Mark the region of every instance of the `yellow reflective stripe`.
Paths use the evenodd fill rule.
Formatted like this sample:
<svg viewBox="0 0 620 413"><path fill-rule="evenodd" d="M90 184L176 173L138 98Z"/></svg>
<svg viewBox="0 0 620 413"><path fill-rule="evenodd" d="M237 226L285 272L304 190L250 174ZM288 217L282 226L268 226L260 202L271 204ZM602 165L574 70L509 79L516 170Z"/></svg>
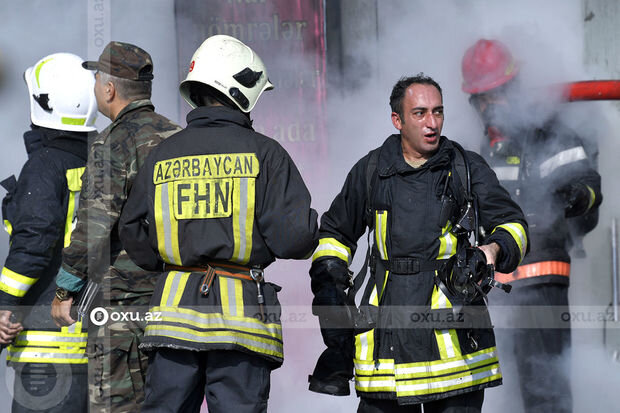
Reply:
<svg viewBox="0 0 620 413"><path fill-rule="evenodd" d="M496 349L493 347L470 354L455 357L450 360L439 360L431 362L421 362L401 364L395 364L393 359L380 359L376 365L374 361L355 360L356 387L359 391L370 392L389 391L396 392L398 397L409 395L438 393L452 389L471 387L481 383L501 379ZM395 387L391 388L393 381Z"/></svg>
<svg viewBox="0 0 620 413"><path fill-rule="evenodd" d="M177 287L177 290L173 297L172 306L178 306L186 286L190 273L186 272L180 274Z"/></svg>
<svg viewBox="0 0 620 413"><path fill-rule="evenodd" d="M73 220L74 214L77 208L75 204L76 202L76 192L70 192L69 195L68 207L67 212L65 226L63 247L67 247L70 243L70 239L73 228Z"/></svg>
<svg viewBox="0 0 620 413"><path fill-rule="evenodd" d="M501 373L499 368L499 364L495 363L478 369L440 378L426 379L421 379L413 381L397 381L397 397L442 393L454 390L466 388L501 379Z"/></svg>
<svg viewBox="0 0 620 413"><path fill-rule="evenodd" d="M452 225L449 220L442 230L442 234L439 238L440 244L439 251L437 259L439 260L443 259L447 259L456 253L457 243L457 239L451 231Z"/></svg>
<svg viewBox="0 0 620 413"><path fill-rule="evenodd" d="M283 358L283 348L282 343L277 341L260 337L242 332L234 331L198 331L184 327L155 324L148 324L145 331L145 336L156 336L165 337L192 342L210 344L208 343L220 344L225 343L238 345L248 349L254 352L261 353Z"/></svg>
<svg viewBox="0 0 620 413"><path fill-rule="evenodd" d="M155 198L154 213L155 217L158 248L160 255L165 262L177 265L182 265L180 254L178 239L178 223L171 211L173 207L173 191L170 190L170 184L167 183L155 186Z"/></svg>
<svg viewBox="0 0 620 413"><path fill-rule="evenodd" d="M386 270L384 275L382 288L381 289L381 295L378 297L377 302L382 298L383 293L385 293L387 283L390 272L387 270Z"/></svg>
<svg viewBox="0 0 620 413"><path fill-rule="evenodd" d="M355 370L356 375L364 376L381 375L390 375L394 376L395 370L395 364L393 359L379 359L377 364L375 361L354 360Z"/></svg>
<svg viewBox="0 0 620 413"><path fill-rule="evenodd" d="M72 349L61 349L41 347L28 347L25 349L11 345L7 349L7 361L23 363L44 363L67 364L84 364L88 362L88 358L85 352L85 347L76 350Z"/></svg>
<svg viewBox="0 0 620 413"><path fill-rule="evenodd" d="M379 304L378 295L376 286L377 285L373 286L373 289L369 298L369 304L374 306L378 306Z"/></svg>
<svg viewBox="0 0 620 413"><path fill-rule="evenodd" d="M526 233L522 225L518 223L507 223L499 225L494 229L492 233L501 228L509 232L517 244L519 248L520 252L520 262L523 258L527 249L527 238Z"/></svg>
<svg viewBox="0 0 620 413"><path fill-rule="evenodd" d="M35 69L35 78L37 83L37 87L41 88L40 87L40 81L39 77L41 69L45 63L49 62L49 61L53 60L53 58L49 58L51 59L44 60L39 63Z"/></svg>
<svg viewBox="0 0 620 413"><path fill-rule="evenodd" d="M249 261L252 248L252 242L253 228L255 209L255 178L233 178L233 223L234 245L233 252L231 260L238 263L245 264Z"/></svg>
<svg viewBox="0 0 620 413"><path fill-rule="evenodd" d="M434 332L438 347L441 359L449 359L461 355L459 340L455 330L451 329L444 329L440 330L435 330ZM452 304L442 291L435 284L431 299L431 309L441 309L452 308Z"/></svg>
<svg viewBox="0 0 620 413"><path fill-rule="evenodd" d="M243 288L241 280L228 277L218 277L219 282L222 307L222 311L225 316L235 316L242 317L244 313L243 294Z"/></svg>
<svg viewBox="0 0 620 413"><path fill-rule="evenodd" d="M86 121L86 118L77 118L61 117L61 122L62 124L71 125L84 125Z"/></svg>
<svg viewBox="0 0 620 413"><path fill-rule="evenodd" d="M431 309L439 309L452 308L452 304L443 292L435 285L433 289L431 300Z"/></svg>
<svg viewBox="0 0 620 413"><path fill-rule="evenodd" d="M81 167L79 168L74 168L66 170L66 177L69 191L75 192L81 190L82 183L81 179L86 167Z"/></svg>
<svg viewBox="0 0 620 413"><path fill-rule="evenodd" d="M386 243L387 229L387 211L375 211L375 238L378 251L382 260L388 260L388 255Z"/></svg>
<svg viewBox="0 0 620 413"><path fill-rule="evenodd" d="M172 306L177 296L179 283L181 279L181 275L186 273L172 271L167 274L160 302L160 306ZM182 289L181 292L182 295Z"/></svg>
<svg viewBox="0 0 620 413"><path fill-rule="evenodd" d="M351 249L345 245L334 238L321 238L312 258L312 261L324 256L329 256L336 257L344 261L349 265L352 259Z"/></svg>
<svg viewBox="0 0 620 413"><path fill-rule="evenodd" d="M32 278L17 273L5 267L3 267L0 277L0 290L17 297L23 297L33 284L37 282L38 278Z"/></svg>
<svg viewBox="0 0 620 413"><path fill-rule="evenodd" d="M594 191L590 186L586 185L587 188L589 192L589 197L588 210L594 205L596 198L595 192Z"/></svg>
<svg viewBox="0 0 620 413"><path fill-rule="evenodd" d="M10 221L5 219L4 222L4 227L6 232L10 235L12 235L12 226L10 222Z"/></svg>
<svg viewBox="0 0 620 413"><path fill-rule="evenodd" d="M203 313L192 309L176 307L154 307L149 310L153 313L158 312L161 316L161 320L155 321L151 321L150 324L161 324L162 322L172 322L180 324L184 324L190 328L211 329L232 329L269 337L276 340L282 340L282 328L280 324L274 323L264 323L256 318L250 317L227 316L220 313Z"/></svg>
<svg viewBox="0 0 620 413"><path fill-rule="evenodd" d="M358 360L363 360L367 361L373 359L374 351L374 334L375 330L373 329L366 332L355 335L355 358Z"/></svg>

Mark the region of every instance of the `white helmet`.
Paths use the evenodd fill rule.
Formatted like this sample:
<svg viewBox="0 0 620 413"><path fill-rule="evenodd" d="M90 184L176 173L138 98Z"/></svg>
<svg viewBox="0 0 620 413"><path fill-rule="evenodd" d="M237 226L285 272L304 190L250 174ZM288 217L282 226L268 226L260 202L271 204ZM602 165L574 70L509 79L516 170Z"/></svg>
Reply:
<svg viewBox="0 0 620 413"><path fill-rule="evenodd" d="M34 125L53 129L82 132L95 131L95 121L97 113L97 105L94 93L95 78L92 72L82 67L83 59L76 55L69 53L55 53L41 59L33 66L26 69L24 76L30 95L30 106L31 120Z"/></svg>
<svg viewBox="0 0 620 413"><path fill-rule="evenodd" d="M191 82L199 82L215 88L229 98L241 111L248 113L253 109L258 99L263 92L275 88L268 79L266 68L259 56L250 48L236 38L225 35L215 35L206 39L196 51L192 58L186 79L180 85L181 96L194 108L198 105L190 99L189 88Z"/></svg>

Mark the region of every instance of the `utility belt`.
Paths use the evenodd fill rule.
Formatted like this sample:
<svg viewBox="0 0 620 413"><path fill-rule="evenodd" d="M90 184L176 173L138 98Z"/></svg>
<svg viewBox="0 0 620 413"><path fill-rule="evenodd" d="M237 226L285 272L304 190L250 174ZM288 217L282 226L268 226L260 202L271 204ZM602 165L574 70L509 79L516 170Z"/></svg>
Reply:
<svg viewBox="0 0 620 413"><path fill-rule="evenodd" d="M531 278L541 276L552 275L569 277L570 273L570 263L559 261L544 261L537 263L522 265L517 268L518 269L511 273L503 273L495 272L495 279L502 283L509 283L518 280Z"/></svg>
<svg viewBox="0 0 620 413"><path fill-rule="evenodd" d="M258 267L248 267L226 262L213 261L201 266L181 266L165 263L164 266L164 271L196 272L206 273L200 286L200 293L206 297L209 293L216 275L250 281L254 281L257 286L257 297L260 310L262 315L264 312L264 303L265 303L262 285L264 281L264 273L262 268Z"/></svg>
<svg viewBox="0 0 620 413"><path fill-rule="evenodd" d="M382 267L392 273L407 275L412 274L416 274L422 272L434 271L440 269L447 260L436 260L428 261L407 257L395 257L389 260L382 260L373 254L370 257L370 268L372 269L376 268L376 264L380 262Z"/></svg>

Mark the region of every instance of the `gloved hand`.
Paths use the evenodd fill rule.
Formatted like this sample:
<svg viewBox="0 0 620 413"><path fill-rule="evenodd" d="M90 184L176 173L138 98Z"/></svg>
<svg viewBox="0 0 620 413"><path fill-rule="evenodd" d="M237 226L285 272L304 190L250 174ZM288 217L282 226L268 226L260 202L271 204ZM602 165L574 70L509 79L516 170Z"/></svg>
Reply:
<svg viewBox="0 0 620 413"><path fill-rule="evenodd" d="M556 190L556 194L560 199L564 206L565 216L566 218L580 216L587 212L592 202L591 196L591 192L585 184L579 183L570 183Z"/></svg>
<svg viewBox="0 0 620 413"><path fill-rule="evenodd" d="M345 262L336 258L326 258L314 262L310 271L312 282L312 290L315 296L312 304L313 314L318 316L324 343L331 348L342 350L351 348L353 344L353 318L347 303L347 298L345 290L349 287L350 275Z"/></svg>

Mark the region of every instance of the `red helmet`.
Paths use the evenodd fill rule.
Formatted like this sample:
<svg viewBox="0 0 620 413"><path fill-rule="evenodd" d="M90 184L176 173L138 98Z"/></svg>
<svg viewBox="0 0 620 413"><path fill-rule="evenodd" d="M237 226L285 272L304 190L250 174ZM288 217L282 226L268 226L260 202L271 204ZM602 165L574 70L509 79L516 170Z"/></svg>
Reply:
<svg viewBox="0 0 620 413"><path fill-rule="evenodd" d="M462 90L471 94L476 94L485 92L500 86L506 83L515 77L518 72L518 67L510 52L505 45L498 41L492 40L480 39L471 47L466 52L462 61L462 71L463 79Z"/></svg>

